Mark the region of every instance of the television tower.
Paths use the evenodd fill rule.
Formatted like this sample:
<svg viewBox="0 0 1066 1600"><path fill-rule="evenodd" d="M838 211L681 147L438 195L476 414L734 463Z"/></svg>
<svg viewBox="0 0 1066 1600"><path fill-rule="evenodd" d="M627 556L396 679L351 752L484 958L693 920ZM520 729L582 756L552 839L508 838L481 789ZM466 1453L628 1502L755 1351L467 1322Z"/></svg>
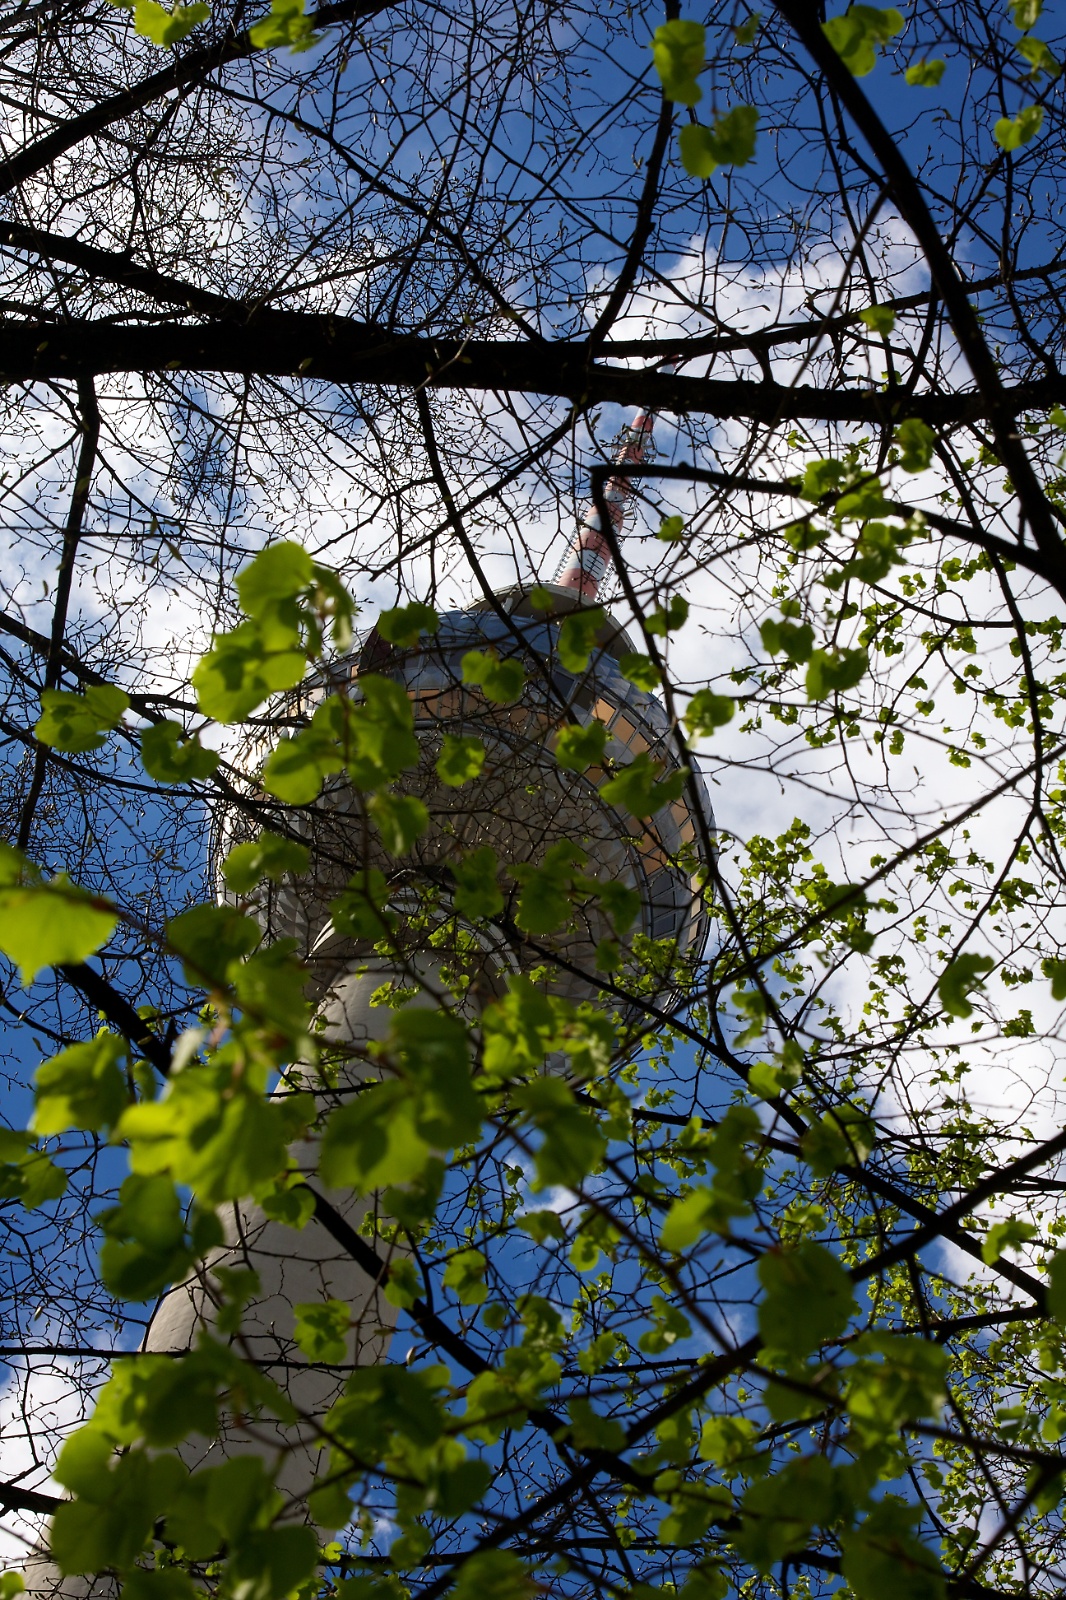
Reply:
<svg viewBox="0 0 1066 1600"><path fill-rule="evenodd" d="M713 820L701 778L690 778L682 797L642 820L609 805L600 792L609 774L600 766L581 774L559 768L553 754L554 734L568 721L607 729L606 755L616 767L647 751L669 774L679 770L669 719L660 699L627 681L618 660L634 648L619 624L605 614L586 670L574 673L558 659L558 628L564 615L595 603L612 557L592 505L582 513L569 549L550 585L518 585L441 617L438 632L412 649L398 650L371 627L348 655L296 690L286 706L290 718L306 721L316 703L342 685L358 696L361 673L384 674L404 686L412 705L421 761L396 787L426 804L431 824L409 854L397 860L369 835L360 799L340 776L314 806L285 813L284 822L311 845L311 871L272 890L263 914L270 935L296 937L328 1040L353 1050L334 1093L311 1081L322 1110L363 1082L369 1070L359 1048L387 1033L392 1012L380 1002L383 985L427 986L412 1003L427 1004L448 985L461 1011L472 1018L512 973L552 970L551 991L574 1001L598 998L594 951L611 926L593 902L564 934L530 940L514 923L518 887L507 868L539 861L555 841L576 840L586 853L588 874L625 883L640 894L635 933L667 943L679 966L699 955L707 925L702 877ZM339 1299L353 1309L347 1359L358 1366L385 1360L397 1316L376 1282L316 1220L296 1233L247 1203L227 1209L226 1243L200 1272L162 1296L142 1348L173 1353L192 1348L200 1328L214 1323L211 1268L247 1266L257 1272L262 1290L244 1313L240 1343L308 1419L304 1438L259 1422L252 1437L237 1425L221 1441L190 1440L181 1449L189 1467L214 1464L237 1452L276 1456L277 1481L296 1520L305 1520L307 1491L322 1465L315 1427L344 1389L345 1371L309 1366L293 1341L295 1303ZM450 864L464 851L486 845L496 851L505 910L493 923L462 926L462 963L441 936L455 927ZM370 939L352 939L334 928L328 905L362 866L383 872L397 916L392 952L384 957ZM514 704L500 705L463 680L462 659L471 650L490 650L525 667L525 686ZM457 789L443 785L434 768L445 734L477 735L487 750L480 776ZM620 432L614 459L620 468L650 459L654 416L644 413ZM26 1574L32 1594L86 1595L87 1579L61 1579L42 1563ZM607 478L603 497L617 539L623 530L632 483L621 471ZM379 1202L333 1191L324 1197L356 1232ZM223 818L220 849L226 849L250 829L244 813ZM251 796L262 751L249 748L245 762ZM293 1151L314 1184L313 1148ZM464 993L454 992L456 965L466 973ZM663 1001L672 983L665 977L653 1000Z"/></svg>

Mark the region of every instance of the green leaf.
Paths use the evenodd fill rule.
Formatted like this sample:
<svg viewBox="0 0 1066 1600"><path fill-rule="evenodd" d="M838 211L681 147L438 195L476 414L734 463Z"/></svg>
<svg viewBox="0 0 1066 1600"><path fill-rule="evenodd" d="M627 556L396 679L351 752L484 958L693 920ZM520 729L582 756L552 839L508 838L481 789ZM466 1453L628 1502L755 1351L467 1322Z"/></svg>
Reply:
<svg viewBox="0 0 1066 1600"><path fill-rule="evenodd" d="M559 1241L565 1240L566 1234L561 1220L557 1213L551 1210L541 1210L521 1214L515 1218L516 1224L521 1230L527 1233L539 1244L544 1245L548 1240Z"/></svg>
<svg viewBox="0 0 1066 1600"><path fill-rule="evenodd" d="M568 925L573 916L572 894L576 870L586 861L585 853L573 841L561 840L550 846L539 864L523 863L513 868L512 873L522 886L515 913L515 919L519 927L532 934L550 934Z"/></svg>
<svg viewBox="0 0 1066 1600"><path fill-rule="evenodd" d="M217 768L220 758L217 752L203 748L196 735L188 735L178 723L168 721L148 725L141 733L141 760L147 775L161 782L178 783L209 777Z"/></svg>
<svg viewBox="0 0 1066 1600"><path fill-rule="evenodd" d="M0 1201L16 1200L28 1211L63 1194L67 1185L67 1175L62 1169L53 1164L44 1152L32 1147L32 1137L26 1132L0 1128Z"/></svg>
<svg viewBox="0 0 1066 1600"><path fill-rule="evenodd" d="M401 856L409 852L429 826L429 813L423 801L416 796L402 795L389 791L384 791L372 796L367 806L377 826L386 849L392 855Z"/></svg>
<svg viewBox="0 0 1066 1600"><path fill-rule="evenodd" d="M845 1103L824 1113L818 1122L813 1123L802 1136L800 1142L801 1154L816 1176L827 1176L838 1167L862 1164L868 1157L876 1144L876 1126L868 1111L862 1106Z"/></svg>
<svg viewBox="0 0 1066 1600"><path fill-rule="evenodd" d="M296 840L281 836L264 829L257 839L234 847L225 858L221 869L223 878L230 891L239 894L249 894L264 878L279 882L287 874L302 874L308 870L310 859L309 848Z"/></svg>
<svg viewBox="0 0 1066 1600"><path fill-rule="evenodd" d="M480 685L486 699L497 704L512 704L520 698L525 684L525 672L520 661L513 659L500 660L494 651L469 651L462 657L462 676L464 684Z"/></svg>
<svg viewBox="0 0 1066 1600"><path fill-rule="evenodd" d="M905 80L909 86L932 87L939 85L946 68L946 61L937 58L923 59L906 69Z"/></svg>
<svg viewBox="0 0 1066 1600"><path fill-rule="evenodd" d="M673 543L679 541L684 535L684 518L678 514L664 517L657 532L657 537L667 543Z"/></svg>
<svg viewBox="0 0 1066 1600"><path fill-rule="evenodd" d="M297 628L282 625L262 626L254 620L248 620L229 633L216 636L209 651L194 669L191 680L200 710L206 715L224 723L241 721L275 693L298 686L305 674L307 661Z"/></svg>
<svg viewBox="0 0 1066 1600"><path fill-rule="evenodd" d="M696 123L685 124L679 131L679 149L683 167L690 176L702 179L710 178L719 166L729 165L744 166L754 158L759 113L754 106L740 104L717 118L712 129Z"/></svg>
<svg viewBox="0 0 1066 1600"><path fill-rule="evenodd" d="M376 624L377 632L389 642L403 648L410 648L416 645L420 636L424 634L433 635L438 632L440 623L439 615L431 606L417 602L382 612Z"/></svg>
<svg viewBox="0 0 1066 1600"><path fill-rule="evenodd" d="M1042 13L1043 5L1042 0L1010 0L1010 7L1014 24L1019 30L1027 31L1035 25Z"/></svg>
<svg viewBox="0 0 1066 1600"><path fill-rule="evenodd" d="M759 30L761 19L761 13L757 11L751 11L741 24L734 26L733 30L734 38L737 44L743 46L750 45L754 40Z"/></svg>
<svg viewBox="0 0 1066 1600"><path fill-rule="evenodd" d="M893 307L882 305L875 305L859 312L859 317L868 329L877 334L886 335L892 332L895 326L896 315Z"/></svg>
<svg viewBox="0 0 1066 1600"><path fill-rule="evenodd" d="M636 687L646 692L653 692L661 685L661 673L650 657L639 653L624 653L618 660L618 666L621 676Z"/></svg>
<svg viewBox="0 0 1066 1600"><path fill-rule="evenodd" d="M377 868L368 868L353 877L344 891L330 901L330 912L336 931L344 937L377 940L383 937L394 924L395 919L388 909L389 885L383 873Z"/></svg>
<svg viewBox="0 0 1066 1600"><path fill-rule="evenodd" d="M567 1403L571 1422L570 1439L577 1450L603 1450L618 1452L626 1447L626 1430L620 1422L597 1411L585 1397L575 1396Z"/></svg>
<svg viewBox="0 0 1066 1600"><path fill-rule="evenodd" d="M804 623L799 624L785 619L769 618L760 625L760 635L763 646L770 655L784 654L790 662L803 663L809 660L813 649L814 631L810 624Z"/></svg>
<svg viewBox="0 0 1066 1600"><path fill-rule="evenodd" d="M1056 1001L1066 1000L1066 961L1052 958L1047 958L1041 961L1041 973L1050 980L1052 997Z"/></svg>
<svg viewBox="0 0 1066 1600"><path fill-rule="evenodd" d="M453 1593L453 1600L530 1600L541 1588L525 1565L512 1553L506 1550L488 1549L476 1553L462 1561Z"/></svg>
<svg viewBox="0 0 1066 1600"><path fill-rule="evenodd" d="M1026 61L1030 64L1031 70L1027 76L1036 81L1044 74L1053 82L1061 75L1062 66L1044 41L1028 36L1017 41L1016 48Z"/></svg>
<svg viewBox="0 0 1066 1600"><path fill-rule="evenodd" d="M569 723L560 730L555 740L555 755L559 766L565 770L580 772L601 764L609 737L606 725L593 719L587 724Z"/></svg>
<svg viewBox="0 0 1066 1600"><path fill-rule="evenodd" d="M230 1568L236 1581L235 1592L250 1600L286 1600L315 1570L319 1553L319 1538L315 1530L306 1526L277 1526L245 1534L231 1555Z"/></svg>
<svg viewBox="0 0 1066 1600"><path fill-rule="evenodd" d="M46 688L41 695L42 714L34 729L34 735L42 743L68 753L78 753L100 748L105 744L107 734L117 728L130 704L128 696L115 685L89 685L81 695Z"/></svg>
<svg viewBox="0 0 1066 1600"><path fill-rule="evenodd" d="M210 16L210 6L204 3L195 3L188 6L177 5L171 13L153 0L138 0L133 10L136 32L158 46L167 47L179 42L189 35L195 27Z"/></svg>
<svg viewBox="0 0 1066 1600"><path fill-rule="evenodd" d="M321 793L324 780L341 769L344 759L339 744L313 727L292 736L282 735L264 763L261 782L265 791L289 805L299 806L311 804Z"/></svg>
<svg viewBox="0 0 1066 1600"><path fill-rule="evenodd" d="M168 921L166 928L167 944L184 961L187 979L194 984L224 987L232 981L235 966L258 946L263 936L261 927L254 919L228 905L200 905Z"/></svg>
<svg viewBox="0 0 1066 1600"><path fill-rule="evenodd" d="M105 1287L118 1298L142 1302L156 1297L165 1287L183 1277L193 1263L196 1254L187 1238L182 1203L173 1182L168 1176L132 1174L121 1185L118 1205L99 1214L96 1220L106 1235L100 1251L100 1275ZM215 1244L221 1242L221 1229L216 1220Z"/></svg>
<svg viewBox="0 0 1066 1600"><path fill-rule="evenodd" d="M578 1107L568 1086L557 1079L542 1077L517 1088L513 1094L514 1102L544 1135L534 1157L536 1177L533 1187L538 1190L559 1185L569 1188L576 1187L598 1166L606 1150L606 1140L594 1114Z"/></svg>
<svg viewBox="0 0 1066 1600"><path fill-rule="evenodd" d="M431 1153L429 1143L416 1131L414 1099L407 1083L390 1082L366 1087L330 1117L323 1136L319 1170L323 1182L329 1187L351 1187L362 1195L387 1184L403 1184L420 1175Z"/></svg>
<svg viewBox="0 0 1066 1600"><path fill-rule="evenodd" d="M684 723L692 738L707 737L720 727L730 723L735 713L736 701L705 688L694 693L683 716Z"/></svg>
<svg viewBox="0 0 1066 1600"><path fill-rule="evenodd" d="M639 817L651 815L681 797L691 771L687 768L678 769L663 778L664 764L652 761L648 751L643 751L600 788L601 795L608 803Z"/></svg>
<svg viewBox="0 0 1066 1600"><path fill-rule="evenodd" d="M435 765L438 777L448 786L459 787L473 780L480 774L486 758L486 751L483 742L475 736L465 736L445 733L442 748Z"/></svg>
<svg viewBox="0 0 1066 1600"><path fill-rule="evenodd" d="M674 595L665 608L658 609L649 615L645 625L648 632L654 636L665 637L671 632L680 629L687 620L689 612L688 600L679 595Z"/></svg>
<svg viewBox="0 0 1066 1600"><path fill-rule="evenodd" d="M973 990L982 986L981 981L982 975L991 971L995 964L994 958L971 952L964 952L949 964L938 980L937 989L942 1008L949 1014L964 1020L972 1016L973 1008L968 997Z"/></svg>
<svg viewBox="0 0 1066 1600"><path fill-rule="evenodd" d="M858 1600L898 1600L902 1594L909 1600L942 1600L946 1593L944 1573L934 1552L914 1536L911 1530L922 1514L921 1507L907 1504L896 1496L888 1496L876 1503L859 1526L840 1534L842 1574Z"/></svg>
<svg viewBox="0 0 1066 1600"><path fill-rule="evenodd" d="M876 478L868 478L839 498L834 509L834 514L838 520L858 520L890 514L890 507L886 501L880 481Z"/></svg>
<svg viewBox="0 0 1066 1600"><path fill-rule="evenodd" d="M498 883L498 868L496 854L490 846L484 845L467 852L461 857L452 861L451 866L456 885L453 895L453 902L457 915L477 922L495 916L504 908L504 898Z"/></svg>
<svg viewBox="0 0 1066 1600"><path fill-rule="evenodd" d="M847 1411L854 1431L865 1445L874 1446L897 1435L904 1425L925 1416L935 1416L946 1402L946 1376L950 1366L949 1353L931 1339L874 1330L863 1334L852 1347L858 1359L847 1369L845 1394Z"/></svg>
<svg viewBox="0 0 1066 1600"><path fill-rule="evenodd" d="M93 1040L71 1046L40 1066L35 1076L36 1105L32 1130L39 1135L62 1133L73 1127L94 1131L115 1126L128 1102L129 1092L126 1075L117 1065L127 1051L121 1038L102 1029Z"/></svg>
<svg viewBox="0 0 1066 1600"><path fill-rule="evenodd" d="M1066 1326L1066 1250L1059 1250L1051 1259L1048 1265L1048 1284L1046 1293L1047 1309L1048 1315L1061 1325Z"/></svg>
<svg viewBox="0 0 1066 1600"><path fill-rule="evenodd" d="M235 585L242 610L248 617L258 618L275 613L279 602L289 601L307 590L311 584L314 570L311 558L301 546L292 541L280 541L266 546L237 574Z"/></svg>
<svg viewBox="0 0 1066 1600"><path fill-rule="evenodd" d="M470 1044L466 1028L458 1018L446 1011L410 1006L393 1015L388 1038L380 1048L416 1090L415 1121L419 1135L441 1150L469 1141L481 1131L482 1105L471 1079Z"/></svg>
<svg viewBox="0 0 1066 1600"><path fill-rule="evenodd" d="M802 1549L807 1542L811 1529L819 1523L832 1524L846 1508L837 1471L823 1455L814 1455L793 1460L781 1470L754 1483L745 1492L742 1503L743 1522L734 1542L742 1556L765 1575L789 1553Z"/></svg>
<svg viewBox="0 0 1066 1600"><path fill-rule="evenodd" d="M299 1347L309 1361L336 1364L342 1363L349 1359L348 1336L351 1325L351 1310L346 1302L333 1299L322 1302L300 1303L293 1305L295 1320L294 1338Z"/></svg>
<svg viewBox="0 0 1066 1600"><path fill-rule="evenodd" d="M1005 1249L1016 1247L1035 1237L1038 1230L1034 1226L1016 1218L1011 1218L990 1226L983 1242L981 1250L982 1260L988 1265L994 1265L999 1259Z"/></svg>
<svg viewBox="0 0 1066 1600"><path fill-rule="evenodd" d="M861 77L869 74L876 66L877 51L903 30L904 20L900 12L894 8L883 9L858 4L851 5L843 16L831 19L822 24L822 29L833 48L853 76Z"/></svg>
<svg viewBox="0 0 1066 1600"><path fill-rule="evenodd" d="M899 424L894 435L894 440L901 450L900 465L905 471L913 473L925 470L932 462L937 435L919 418L908 418Z"/></svg>
<svg viewBox="0 0 1066 1600"><path fill-rule="evenodd" d="M818 501L837 490L841 486L847 475L847 468L844 462L833 458L821 458L806 463L800 490L801 496L807 500Z"/></svg>
<svg viewBox="0 0 1066 1600"><path fill-rule="evenodd" d="M303 0L272 0L270 14L249 29L249 38L255 49L268 49L288 46L295 52L303 51L315 43L317 37L312 32L311 18L304 13Z"/></svg>
<svg viewBox="0 0 1066 1600"><path fill-rule="evenodd" d="M488 1264L487 1259L481 1251L476 1249L467 1249L453 1256L449 1261L443 1276L443 1287L454 1289L460 1304L480 1305L488 1298L488 1288L485 1280Z"/></svg>
<svg viewBox="0 0 1066 1600"><path fill-rule="evenodd" d="M654 64L666 99L688 106L695 106L702 97L702 91L695 78L704 66L706 46L706 31L703 25L690 19L676 18L658 26L651 43Z"/></svg>
<svg viewBox="0 0 1066 1600"><path fill-rule="evenodd" d="M996 121L993 131L994 141L1006 152L1011 152L1029 143L1041 130L1044 119L1044 108L1039 105L1032 105L1021 109L1014 118L1002 117Z"/></svg>
<svg viewBox="0 0 1066 1600"><path fill-rule="evenodd" d="M108 940L118 917L106 902L92 897L61 875L46 881L38 868L12 847L0 842L0 951L19 966L22 984L27 987L44 967L84 961Z"/></svg>
<svg viewBox="0 0 1066 1600"><path fill-rule="evenodd" d="M557 651L560 663L568 671L577 674L586 671L591 653L595 649L598 634L605 624L606 617L602 607L582 607L565 616L559 629L557 640Z"/></svg>
<svg viewBox="0 0 1066 1600"><path fill-rule="evenodd" d="M865 675L869 666L868 653L863 649L846 649L842 651L828 651L819 649L812 651L806 673L805 686L808 699L813 702L820 702L835 693L843 693L857 685Z"/></svg>
<svg viewBox="0 0 1066 1600"><path fill-rule="evenodd" d="M400 1309L408 1309L422 1296L423 1286L413 1262L404 1258L396 1258L391 1262L388 1277L384 1285L383 1292L388 1303Z"/></svg>
<svg viewBox="0 0 1066 1600"><path fill-rule="evenodd" d="M857 1310L849 1275L830 1252L809 1239L790 1252L769 1251L760 1258L757 1273L766 1293L758 1309L759 1333L770 1350L790 1356L805 1357L826 1342L839 1336Z"/></svg>
<svg viewBox="0 0 1066 1600"><path fill-rule="evenodd" d="M707 1233L728 1234L732 1218L743 1213L746 1207L738 1205L714 1188L703 1186L694 1189L687 1195L673 1202L662 1226L660 1238L663 1249L678 1255L694 1244Z"/></svg>

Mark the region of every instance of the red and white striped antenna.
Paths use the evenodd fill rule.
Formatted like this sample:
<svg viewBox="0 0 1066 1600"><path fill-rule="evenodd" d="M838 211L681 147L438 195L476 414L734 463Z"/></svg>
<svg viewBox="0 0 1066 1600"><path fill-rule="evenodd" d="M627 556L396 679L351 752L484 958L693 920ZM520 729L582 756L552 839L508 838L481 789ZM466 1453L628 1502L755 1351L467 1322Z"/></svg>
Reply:
<svg viewBox="0 0 1066 1600"><path fill-rule="evenodd" d="M553 580L556 585L574 590L588 603L596 599L602 582L612 563L611 547L604 535L595 505L590 502L585 507L572 542L557 570ZM639 414L619 435L613 461L616 466L637 465L654 460L653 428L658 414L650 411ZM603 497L616 541L623 533L628 502L634 492L632 479L628 473L617 473L609 477L604 484ZM661 370L671 373L681 363L675 359Z"/></svg>

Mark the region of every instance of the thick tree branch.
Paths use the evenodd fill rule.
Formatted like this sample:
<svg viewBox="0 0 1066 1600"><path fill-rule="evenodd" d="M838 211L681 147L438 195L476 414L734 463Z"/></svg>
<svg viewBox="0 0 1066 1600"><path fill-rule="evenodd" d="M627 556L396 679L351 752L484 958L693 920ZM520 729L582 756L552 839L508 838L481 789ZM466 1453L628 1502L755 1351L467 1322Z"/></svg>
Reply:
<svg viewBox="0 0 1066 1600"><path fill-rule="evenodd" d="M0 322L0 380L11 382L53 381L116 373L186 372L306 378L342 384L496 390L563 397L583 406L607 402L672 411L751 419L768 425L799 420L883 426L914 415L941 427L988 420L988 406L980 391L896 396L890 391L857 388L841 389L691 377L596 364L585 342L470 341L415 335L391 335L382 329L342 318L276 311L267 322L125 327L92 320L53 326L34 322ZM1066 403L1066 378L1040 379L1004 391L1004 403L1016 414Z"/></svg>

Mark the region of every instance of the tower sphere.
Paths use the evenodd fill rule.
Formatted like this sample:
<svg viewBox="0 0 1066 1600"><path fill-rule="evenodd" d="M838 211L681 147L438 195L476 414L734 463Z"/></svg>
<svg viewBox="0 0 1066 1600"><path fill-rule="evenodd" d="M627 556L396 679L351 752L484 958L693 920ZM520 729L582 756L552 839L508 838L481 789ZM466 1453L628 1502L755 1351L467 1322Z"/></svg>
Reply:
<svg viewBox="0 0 1066 1600"><path fill-rule="evenodd" d="M286 702L284 718L299 728L327 694L345 691L359 698L361 679L371 672L403 685L411 702L420 760L395 786L426 806L430 824L406 856L387 854L357 792L343 776L331 783L315 806L284 813L286 824L312 847L311 871L277 890L267 912L273 934L294 937L324 991L342 967L370 952L373 942L340 936L330 917L329 903L361 869L376 868L387 880L399 948L446 947L457 862L484 845L495 851L503 910L491 923L464 927L467 950L476 939L487 975L550 968L552 992L576 1001L595 997L596 946L614 932L595 895L579 895L571 927L541 936L521 927L522 867L541 864L553 846L575 845L575 872L635 889L640 908L623 945L637 935L660 943L658 1002L677 987L678 973L698 956L707 933L706 872L714 825L704 780L693 772L677 797L642 819L606 801L601 792L611 773L598 764L581 773L560 768L553 752L555 737L567 723L601 723L609 733L605 753L617 769L647 752L664 780L680 771L669 719L661 700L627 681L618 660L635 649L620 626L605 614L584 671L567 670L559 658L559 624L584 604L571 587L539 587L537 602L551 595L551 611L535 609L528 590L517 587L440 618L438 631L409 650L392 646L373 628L358 638L352 651L300 687ZM491 652L500 660L521 662L525 684L512 702L501 704L464 679L463 659L470 651ZM435 767L446 735L478 738L487 752L479 775L458 787L442 782ZM230 822L223 830L231 844L241 829Z"/></svg>

